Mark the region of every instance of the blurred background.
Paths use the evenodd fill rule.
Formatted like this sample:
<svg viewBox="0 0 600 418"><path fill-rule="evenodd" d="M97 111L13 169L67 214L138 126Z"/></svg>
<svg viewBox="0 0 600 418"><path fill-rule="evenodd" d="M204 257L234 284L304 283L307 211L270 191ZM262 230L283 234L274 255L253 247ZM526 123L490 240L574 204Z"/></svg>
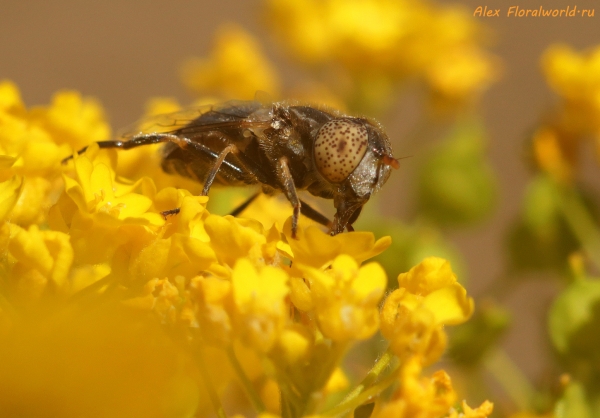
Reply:
<svg viewBox="0 0 600 418"><path fill-rule="evenodd" d="M515 243L519 221L529 209L525 199L535 176L544 171L544 163L536 160L535 142L540 129L551 126L561 108L560 88L551 88L551 63L543 69L542 58L550 45L565 44L577 53L600 45L600 4L593 0L520 1L513 4L522 8L597 8L595 17L505 17L509 4L502 0L476 1L401 2L405 8L419 12L406 20L370 22L367 14L360 17L375 29L332 46L338 52L334 56L324 43L328 32L310 18L309 2L288 2L295 7L264 1L107 1L99 2L60 0L49 2L0 2L0 78L17 82L27 106L48 103L56 90L73 89L99 100L114 130L132 123L148 111L148 100L155 97L172 98L184 106L199 98L252 99L245 86L226 88L244 68L244 61L219 80L218 50L238 35L242 51L253 49L245 62L257 72L252 80L276 99L291 97L337 105L349 112L376 117L386 128L401 164L379 196L376 204L363 215L359 227L373 229L380 235L395 233L402 261L383 260L391 279L421 256L434 252L455 260L462 279L480 306L499 306L512 319L509 326L500 321L498 337L487 328L514 366L537 386L551 386L563 370L554 359L547 329L547 310L564 287L570 249L553 253L562 260L526 266L515 252L528 251ZM573 151L578 167L574 182L584 188L592 203L600 193L600 181L594 146L590 140ZM425 14L431 27L403 45L373 45L387 29L396 31L395 21L413 25ZM499 17L472 16L479 5L502 10ZM520 408L500 388L495 395L507 398L505 413ZM477 179L463 191L453 175ZM466 82L443 69L460 71L463 64ZM427 56L448 53L448 61L436 62ZM340 30L355 17L341 15ZM392 58L388 53L396 48L407 47Z"/></svg>

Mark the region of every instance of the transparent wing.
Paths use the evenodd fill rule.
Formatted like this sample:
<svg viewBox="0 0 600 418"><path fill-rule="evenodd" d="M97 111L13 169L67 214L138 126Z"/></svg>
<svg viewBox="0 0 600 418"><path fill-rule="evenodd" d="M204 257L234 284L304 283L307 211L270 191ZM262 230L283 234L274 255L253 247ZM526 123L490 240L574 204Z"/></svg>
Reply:
<svg viewBox="0 0 600 418"><path fill-rule="evenodd" d="M258 126L266 126L272 122L272 106L262 104L257 101L230 101L223 104L186 108L176 112L151 116L143 119L119 131L117 136L122 139L127 140L137 135L151 133L173 133L179 135L192 137L203 132L214 130L220 130L230 127L236 127L245 126L249 127Z"/></svg>

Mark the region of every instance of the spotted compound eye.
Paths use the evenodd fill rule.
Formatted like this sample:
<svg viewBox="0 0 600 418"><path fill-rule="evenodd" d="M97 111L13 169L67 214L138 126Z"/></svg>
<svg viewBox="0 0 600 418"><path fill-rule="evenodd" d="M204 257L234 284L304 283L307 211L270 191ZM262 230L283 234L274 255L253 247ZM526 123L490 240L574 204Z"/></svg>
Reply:
<svg viewBox="0 0 600 418"><path fill-rule="evenodd" d="M363 125L346 120L334 120L323 125L319 131L314 144L314 156L316 166L321 175L331 183L338 183L346 179L359 164L366 152L368 143L368 133L366 129Z"/></svg>

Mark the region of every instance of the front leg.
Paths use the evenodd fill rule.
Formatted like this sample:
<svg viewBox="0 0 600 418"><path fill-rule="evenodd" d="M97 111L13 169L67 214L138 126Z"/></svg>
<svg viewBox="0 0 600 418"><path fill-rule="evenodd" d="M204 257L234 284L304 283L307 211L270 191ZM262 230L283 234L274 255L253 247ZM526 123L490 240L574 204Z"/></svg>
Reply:
<svg viewBox="0 0 600 418"><path fill-rule="evenodd" d="M280 183L287 198L293 206L292 227L292 238L296 239L298 220L301 208L301 203L297 194L293 178L289 169L288 161L287 157L281 157L278 161L277 173L279 178Z"/></svg>

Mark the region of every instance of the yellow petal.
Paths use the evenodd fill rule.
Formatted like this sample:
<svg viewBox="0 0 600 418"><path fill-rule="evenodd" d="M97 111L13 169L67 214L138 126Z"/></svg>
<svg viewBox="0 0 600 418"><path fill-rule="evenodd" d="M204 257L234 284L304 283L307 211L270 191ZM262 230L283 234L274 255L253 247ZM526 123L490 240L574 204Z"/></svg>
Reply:
<svg viewBox="0 0 600 418"><path fill-rule="evenodd" d="M16 203L18 199L22 189L23 183L23 177L13 176L11 179L0 183L0 221L2 221L8 217Z"/></svg>
<svg viewBox="0 0 600 418"><path fill-rule="evenodd" d="M452 271L450 264L447 260L437 257L428 257L420 263L412 268L407 273L403 273L398 276L398 280L399 286L405 288L411 293L419 295L426 295L436 290L452 284L456 282L456 277Z"/></svg>
<svg viewBox="0 0 600 418"><path fill-rule="evenodd" d="M423 301L423 306L427 308L434 313L435 319L438 324L455 325L463 323L472 315L474 308L474 303L472 298L468 297L465 289L460 284L456 283L437 290L429 294Z"/></svg>

